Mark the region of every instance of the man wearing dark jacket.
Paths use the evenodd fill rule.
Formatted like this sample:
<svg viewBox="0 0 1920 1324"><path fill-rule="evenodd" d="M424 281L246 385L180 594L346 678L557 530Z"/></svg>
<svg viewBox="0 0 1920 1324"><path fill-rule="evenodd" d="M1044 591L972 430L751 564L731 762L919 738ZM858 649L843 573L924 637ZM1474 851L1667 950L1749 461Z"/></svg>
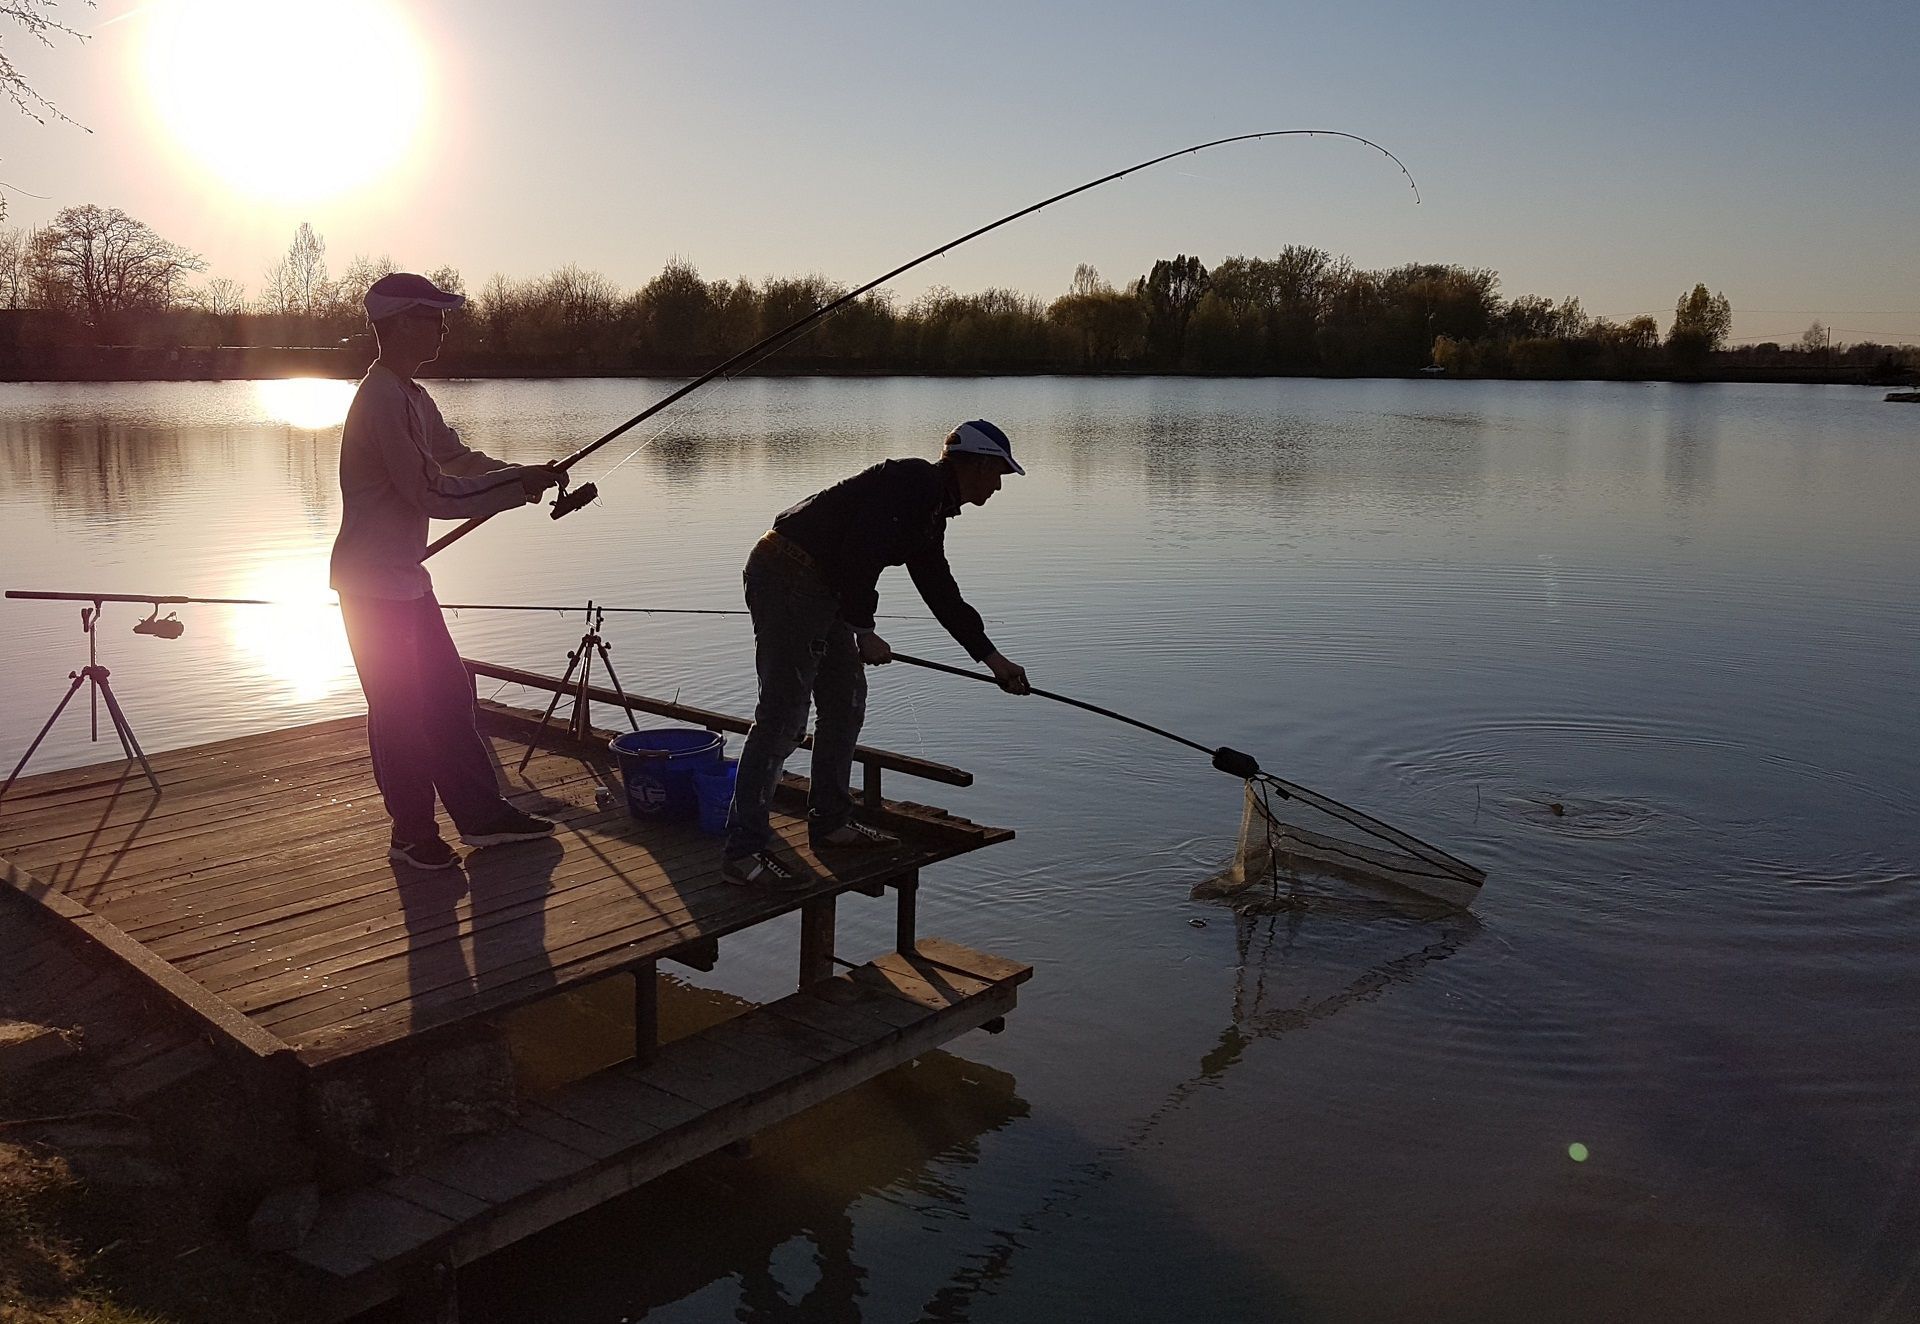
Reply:
<svg viewBox="0 0 1920 1324"><path fill-rule="evenodd" d="M874 629L878 577L887 566L903 564L935 617L973 658L986 664L1009 693L1026 693L1027 674L993 647L979 614L961 596L943 550L946 524L968 504L985 505L1009 473L1023 473L1002 430L987 421L963 422L947 438L939 462L909 459L884 461L783 511L749 557L744 573L745 595L755 628L759 702L740 762L724 852L723 875L732 882L790 888L808 880L771 849L770 803L784 763L804 735L810 699L817 712L808 821L810 845L820 851L892 845L894 837L852 819L851 766L864 714L867 686L862 666L889 663L892 650Z"/></svg>

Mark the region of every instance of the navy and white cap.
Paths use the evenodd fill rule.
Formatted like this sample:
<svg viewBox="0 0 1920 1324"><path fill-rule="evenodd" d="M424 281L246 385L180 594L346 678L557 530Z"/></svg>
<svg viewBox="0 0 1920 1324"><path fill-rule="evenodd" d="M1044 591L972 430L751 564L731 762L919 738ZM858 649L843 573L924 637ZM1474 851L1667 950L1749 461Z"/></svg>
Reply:
<svg viewBox="0 0 1920 1324"><path fill-rule="evenodd" d="M410 273L391 273L374 282L367 292L363 301L368 320L377 322L409 311L419 310L442 312L460 308L467 302L464 296L439 289L423 276Z"/></svg>
<svg viewBox="0 0 1920 1324"><path fill-rule="evenodd" d="M944 448L946 454L973 454L993 456L1003 462L1012 473L1025 475L1025 469L1013 458L1010 442L1005 433L990 421L976 419L959 424L946 439Z"/></svg>

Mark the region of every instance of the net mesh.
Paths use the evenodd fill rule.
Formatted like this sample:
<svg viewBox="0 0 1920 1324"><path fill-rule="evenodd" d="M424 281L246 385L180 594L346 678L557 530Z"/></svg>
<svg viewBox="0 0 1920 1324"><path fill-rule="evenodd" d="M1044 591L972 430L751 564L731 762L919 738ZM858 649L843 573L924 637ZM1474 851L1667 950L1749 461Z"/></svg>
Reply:
<svg viewBox="0 0 1920 1324"><path fill-rule="evenodd" d="M1356 884L1389 897L1419 900L1451 908L1466 908L1477 896L1485 875L1473 867L1338 802L1265 775L1247 782L1234 861L1207 890L1218 895L1233 895L1259 884L1296 887L1318 881Z"/></svg>

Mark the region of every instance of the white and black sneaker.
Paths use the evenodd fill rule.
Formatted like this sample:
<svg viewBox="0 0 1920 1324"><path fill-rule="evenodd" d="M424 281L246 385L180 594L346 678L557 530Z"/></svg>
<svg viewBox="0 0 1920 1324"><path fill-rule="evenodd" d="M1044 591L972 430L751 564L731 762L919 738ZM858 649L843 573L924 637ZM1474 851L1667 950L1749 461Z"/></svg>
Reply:
<svg viewBox="0 0 1920 1324"><path fill-rule="evenodd" d="M461 831L461 840L469 846L484 847L539 839L553 835L556 824L551 820L523 812L510 805L503 804L498 812L483 824Z"/></svg>
<svg viewBox="0 0 1920 1324"><path fill-rule="evenodd" d="M722 876L725 881L743 886L764 885L783 891L806 887L809 880L781 859L772 850L761 850L750 854L728 857L722 860Z"/></svg>
<svg viewBox="0 0 1920 1324"><path fill-rule="evenodd" d="M428 838L404 840L396 836L390 839L389 860L423 870L439 870L452 867L458 863L458 856L444 840L435 835Z"/></svg>
<svg viewBox="0 0 1920 1324"><path fill-rule="evenodd" d="M892 847L902 844L897 836L855 821L848 821L830 832L809 835L810 845L815 849L872 849Z"/></svg>

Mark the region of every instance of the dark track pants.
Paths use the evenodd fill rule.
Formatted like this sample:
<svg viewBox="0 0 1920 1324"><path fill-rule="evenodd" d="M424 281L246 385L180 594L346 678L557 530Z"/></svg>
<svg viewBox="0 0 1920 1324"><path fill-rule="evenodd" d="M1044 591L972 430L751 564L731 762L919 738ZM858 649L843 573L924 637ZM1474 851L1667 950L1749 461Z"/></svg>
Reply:
<svg viewBox="0 0 1920 1324"><path fill-rule="evenodd" d="M368 708L368 737L375 777L398 838L410 840L436 836L434 801L436 791L457 827L472 831L499 813L503 804L489 752L477 729L471 683L432 593L406 602L340 595L347 636Z"/></svg>
<svg viewBox="0 0 1920 1324"><path fill-rule="evenodd" d="M744 570L745 596L755 631L759 700L740 760L723 853L731 859L766 848L774 842L769 810L784 764L804 736L810 703L816 715L811 771L809 831L815 837L834 831L852 817L851 770L867 703L867 683L852 627L840 618L840 599L811 573L778 555L757 547Z"/></svg>

